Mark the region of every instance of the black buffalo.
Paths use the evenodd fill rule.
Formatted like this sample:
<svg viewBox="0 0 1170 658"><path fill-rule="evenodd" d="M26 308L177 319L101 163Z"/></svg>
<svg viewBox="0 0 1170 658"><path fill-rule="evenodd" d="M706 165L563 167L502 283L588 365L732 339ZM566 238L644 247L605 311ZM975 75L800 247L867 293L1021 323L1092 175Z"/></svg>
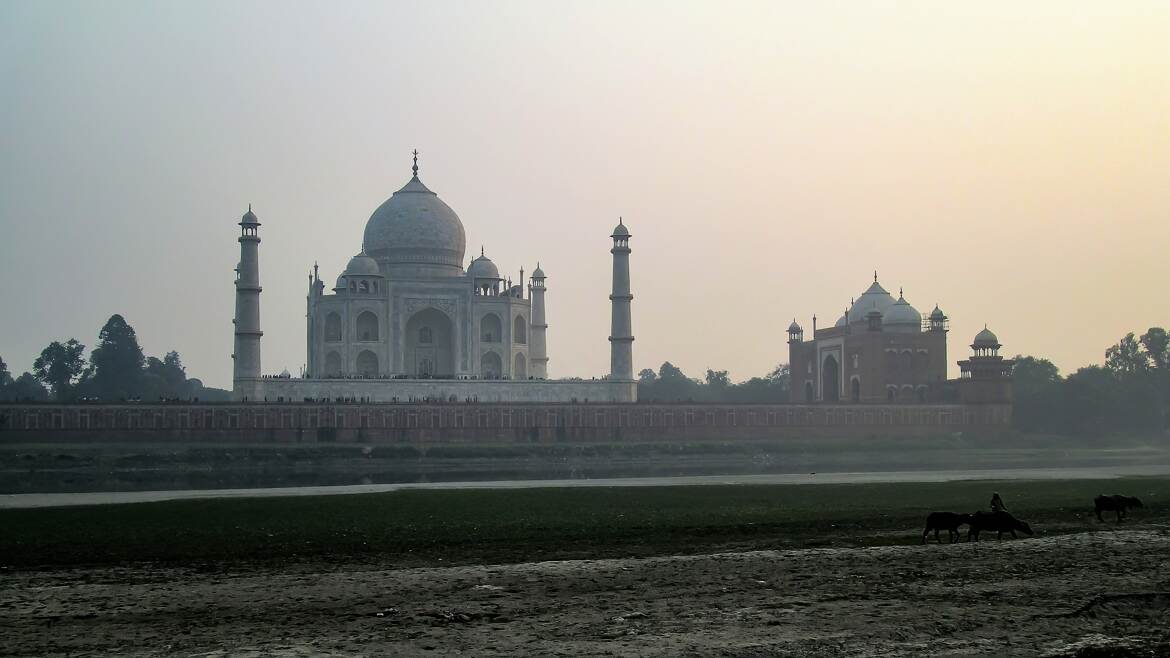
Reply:
<svg viewBox="0 0 1170 658"><path fill-rule="evenodd" d="M933 512L928 515L922 537L922 543L926 544L929 533L933 531L937 542L942 543L939 534L942 529L948 531L950 543L954 543L960 535L959 526L971 524L972 515L952 512Z"/></svg>
<svg viewBox="0 0 1170 658"><path fill-rule="evenodd" d="M1005 511L993 512L979 511L972 514L968 532L968 541L978 541L980 532L988 530L997 532L997 539L1002 539L1003 532L1009 532L1013 538L1017 538L1016 531L1020 531L1029 536L1034 534L1029 525Z"/></svg>
<svg viewBox="0 0 1170 658"><path fill-rule="evenodd" d="M1102 511L1113 511L1116 515L1116 523L1122 522L1128 509L1144 507L1139 498L1115 494L1113 495L1099 495L1094 499L1095 511L1097 518L1103 523Z"/></svg>

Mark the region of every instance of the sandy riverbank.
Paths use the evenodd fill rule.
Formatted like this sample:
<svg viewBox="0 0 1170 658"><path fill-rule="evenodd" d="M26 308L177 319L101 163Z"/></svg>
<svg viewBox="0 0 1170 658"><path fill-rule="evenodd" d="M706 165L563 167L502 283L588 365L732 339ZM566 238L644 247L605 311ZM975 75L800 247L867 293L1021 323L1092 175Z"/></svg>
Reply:
<svg viewBox="0 0 1170 658"><path fill-rule="evenodd" d="M0 594L0 644L4 654L18 656L94 653L132 656L467 655L763 656L772 655L1044 655L1080 643L1138 647L1140 651L1170 650L1170 534L1161 526L1135 528L976 544L785 550L629 559L585 560L407 569L384 568L375 562L338 564L322 559L285 566L228 566L209 570L145 566L8 572Z"/></svg>

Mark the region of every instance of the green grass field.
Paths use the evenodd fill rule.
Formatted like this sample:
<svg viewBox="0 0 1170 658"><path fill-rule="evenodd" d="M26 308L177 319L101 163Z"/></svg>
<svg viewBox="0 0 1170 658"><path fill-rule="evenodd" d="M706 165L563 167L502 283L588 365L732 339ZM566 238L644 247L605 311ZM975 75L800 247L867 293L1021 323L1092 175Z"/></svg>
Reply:
<svg viewBox="0 0 1170 658"><path fill-rule="evenodd" d="M852 546L919 542L925 513L935 510L972 511L985 508L993 490L999 491L1014 514L1030 522L1039 536L1102 528L1092 513L1092 498L1099 493L1125 493L1141 497L1147 506L1133 513L1130 525L1170 522L1170 478L1128 478L1116 480L1029 481L830 485L715 486L490 490L418 490L366 495L204 500L65 508L0 510L0 567L31 567L39 565L108 564L139 561L202 564L230 561L373 560L394 565L509 562L548 559L631 556L807 546Z"/></svg>

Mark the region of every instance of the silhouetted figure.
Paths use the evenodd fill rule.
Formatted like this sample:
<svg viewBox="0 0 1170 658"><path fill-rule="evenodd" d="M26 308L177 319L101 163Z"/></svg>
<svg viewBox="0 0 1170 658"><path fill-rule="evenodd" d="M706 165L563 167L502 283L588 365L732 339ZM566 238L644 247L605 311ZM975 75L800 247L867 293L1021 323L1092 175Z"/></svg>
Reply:
<svg viewBox="0 0 1170 658"><path fill-rule="evenodd" d="M978 541L980 532L990 530L997 532L997 539L1002 539L1003 532L1009 532L1013 538L1017 538L1016 531L1020 531L1029 536L1034 534L1029 525L1025 522L1017 519L1006 511L993 512L979 511L972 514L968 534L968 541Z"/></svg>
<svg viewBox="0 0 1170 658"><path fill-rule="evenodd" d="M992 512L1007 512L1007 509L1003 502L1003 501L998 492L994 492L990 502L990 507Z"/></svg>
<svg viewBox="0 0 1170 658"><path fill-rule="evenodd" d="M1095 511L1097 517L1100 522L1104 522L1102 515L1102 511L1113 511L1116 515L1116 522L1121 523L1124 519L1127 509L1144 507L1139 498L1115 494L1113 495L1099 495L1094 499Z"/></svg>
<svg viewBox="0 0 1170 658"><path fill-rule="evenodd" d="M922 544L927 543L928 534L933 531L937 542L941 544L941 540L939 534L941 530L948 530L949 543L954 543L960 535L959 526L971 524L972 515L949 512L933 512L928 515L922 537Z"/></svg>

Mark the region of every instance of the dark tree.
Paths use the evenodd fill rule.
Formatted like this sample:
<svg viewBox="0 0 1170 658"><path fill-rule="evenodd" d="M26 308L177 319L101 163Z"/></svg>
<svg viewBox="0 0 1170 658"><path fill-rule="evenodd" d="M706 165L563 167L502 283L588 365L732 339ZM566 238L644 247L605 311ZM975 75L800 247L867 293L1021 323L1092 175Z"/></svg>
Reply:
<svg viewBox="0 0 1170 658"><path fill-rule="evenodd" d="M1170 367L1170 337L1164 328L1153 327L1140 337L1140 341L1155 369L1165 373Z"/></svg>
<svg viewBox="0 0 1170 658"><path fill-rule="evenodd" d="M35 361L33 372L37 378L51 388L54 398L61 402L72 398L74 384L83 371L85 366L83 355L85 347L74 338L63 344L55 341L45 348Z"/></svg>
<svg viewBox="0 0 1170 658"><path fill-rule="evenodd" d="M647 368L639 371L638 378L639 384L652 384L657 380L657 375L654 370Z"/></svg>
<svg viewBox="0 0 1170 658"><path fill-rule="evenodd" d="M12 384L13 381L7 365L4 361L2 357L0 357L0 392L6 387Z"/></svg>
<svg viewBox="0 0 1170 658"><path fill-rule="evenodd" d="M1013 371L1013 378L1015 401L1014 419L1016 426L1025 431L1058 431L1063 422L1062 387L1063 381L1056 366L1050 360L1029 356L1016 355Z"/></svg>
<svg viewBox="0 0 1170 658"><path fill-rule="evenodd" d="M166 398L184 398L193 397L190 384L178 353L172 350L161 360L155 357L147 357L142 390L143 399Z"/></svg>
<svg viewBox="0 0 1170 658"><path fill-rule="evenodd" d="M1114 372L1122 374L1131 374L1148 369L1150 359L1133 333L1129 333L1116 344L1105 351L1106 367Z"/></svg>
<svg viewBox="0 0 1170 658"><path fill-rule="evenodd" d="M707 386L715 392L729 387L731 383L727 370L715 371L717 370L708 369L705 376L705 382Z"/></svg>
<svg viewBox="0 0 1170 658"><path fill-rule="evenodd" d="M0 399L19 401L45 401L49 399L49 392L30 372L26 372L13 381L0 392Z"/></svg>
<svg viewBox="0 0 1170 658"><path fill-rule="evenodd" d="M95 392L101 397L108 399L121 399L141 395L143 391L143 372L144 356L138 343L134 329L128 325L122 316L115 314L108 320L99 333L99 345L92 351L91 360L94 368L93 383Z"/></svg>

